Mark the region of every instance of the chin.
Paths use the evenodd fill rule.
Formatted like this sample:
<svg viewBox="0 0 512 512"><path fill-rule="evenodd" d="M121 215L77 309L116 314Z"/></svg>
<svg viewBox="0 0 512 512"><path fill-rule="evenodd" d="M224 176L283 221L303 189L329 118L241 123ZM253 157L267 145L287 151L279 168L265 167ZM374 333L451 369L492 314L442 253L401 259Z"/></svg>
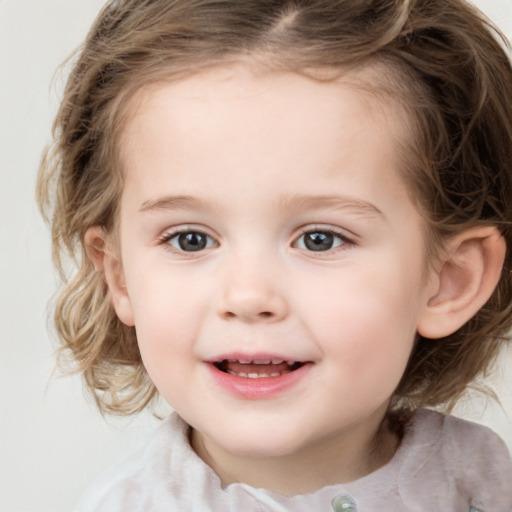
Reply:
<svg viewBox="0 0 512 512"><path fill-rule="evenodd" d="M260 431L258 433L250 432L242 432L239 434L232 432L226 436L213 437L212 440L226 451L232 454L240 457L257 458L262 458L285 457L290 455L300 449L301 443L288 433L278 433L273 429L266 432Z"/></svg>

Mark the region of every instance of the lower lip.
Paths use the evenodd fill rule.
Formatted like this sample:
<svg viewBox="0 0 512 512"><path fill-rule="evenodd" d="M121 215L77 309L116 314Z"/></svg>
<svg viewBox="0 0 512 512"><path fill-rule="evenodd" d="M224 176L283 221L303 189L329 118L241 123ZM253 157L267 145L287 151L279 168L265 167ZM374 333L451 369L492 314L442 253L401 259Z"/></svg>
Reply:
<svg viewBox="0 0 512 512"><path fill-rule="evenodd" d="M306 363L296 370L281 375L276 377L264 377L255 379L246 377L241 377L224 372L220 370L213 364L207 363L214 380L221 387L231 394L245 399L256 400L269 399L278 396L283 392L296 385L304 378L312 367L313 363Z"/></svg>

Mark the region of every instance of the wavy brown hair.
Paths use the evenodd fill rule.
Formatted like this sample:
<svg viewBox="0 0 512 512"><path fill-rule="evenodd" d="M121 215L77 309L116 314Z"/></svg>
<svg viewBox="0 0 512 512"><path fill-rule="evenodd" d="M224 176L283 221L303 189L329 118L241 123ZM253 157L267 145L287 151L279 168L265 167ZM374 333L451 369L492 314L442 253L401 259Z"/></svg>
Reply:
<svg viewBox="0 0 512 512"><path fill-rule="evenodd" d="M102 412L133 413L145 408L157 394L143 366L134 330L123 325L114 313L102 275L95 271L84 250L84 234L89 227L102 226L108 234L114 230L123 180L118 143L130 98L144 85L163 79L177 79L211 66L242 60L253 66L299 72L327 80L352 69L370 68L375 71L361 87L394 103L405 112L412 135L404 151L403 174L419 212L425 217L426 239L433 253L446 237L475 225L497 225L508 247L501 279L492 297L473 319L453 334L440 340L418 339L394 401L408 407L452 405L478 376L490 369L510 327L512 307L512 71L507 49L497 33L475 8L460 0L114 0L104 6L75 59L54 126L54 141L43 156L38 183L38 200L44 215L51 222L55 263L64 281L55 306L55 323L62 344L60 362L82 373Z"/></svg>

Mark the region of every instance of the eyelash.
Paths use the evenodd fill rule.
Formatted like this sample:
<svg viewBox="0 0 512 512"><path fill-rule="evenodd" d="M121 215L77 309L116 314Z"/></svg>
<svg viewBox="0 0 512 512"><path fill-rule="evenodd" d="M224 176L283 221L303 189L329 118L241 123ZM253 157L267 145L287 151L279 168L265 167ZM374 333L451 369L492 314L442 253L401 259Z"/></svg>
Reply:
<svg viewBox="0 0 512 512"><path fill-rule="evenodd" d="M343 233L337 230L331 228L316 226L312 228L305 228L301 230L302 232L300 236L295 239L293 246L297 247L299 242L305 235L320 234L326 235L330 235L338 239L339 239L340 243L334 247L331 248L324 251L318 251L303 249L310 253L320 256L323 255L328 255L337 250L342 250L355 245L355 241L347 236Z"/></svg>
<svg viewBox="0 0 512 512"><path fill-rule="evenodd" d="M201 230L188 227L185 228L179 229L174 231L165 233L158 241L159 245L166 246L167 249L185 255L193 256L196 253L200 253L207 249L220 245L213 239L214 238ZM183 235L198 235L206 238L214 242L208 246L199 249L196 251L186 251L180 248L173 246L170 242L175 239ZM205 242L208 244L208 240Z"/></svg>
<svg viewBox="0 0 512 512"><path fill-rule="evenodd" d="M328 255L340 248L348 247L355 245L355 241L344 234L331 228L319 227L301 229L301 235L294 239L292 247L303 250L314 255ZM197 253L202 253L204 250L219 246L218 242L215 241L213 237L198 229L188 227L165 233L158 241L158 244L165 246L168 250L192 257ZM316 251L307 247L307 242L302 243L303 247L300 247L300 241L305 235L319 234L331 236L338 239L339 243L333 247L325 250ZM182 248L173 246L170 242L183 235L194 235L206 238L206 246L198 248L197 250L187 251ZM318 242L312 241L316 244Z"/></svg>

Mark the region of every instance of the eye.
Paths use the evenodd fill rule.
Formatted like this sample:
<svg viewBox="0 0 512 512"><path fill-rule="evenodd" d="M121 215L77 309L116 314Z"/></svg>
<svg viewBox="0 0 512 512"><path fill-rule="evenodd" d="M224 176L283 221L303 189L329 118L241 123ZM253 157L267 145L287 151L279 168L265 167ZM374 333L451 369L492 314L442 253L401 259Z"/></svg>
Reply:
<svg viewBox="0 0 512 512"><path fill-rule="evenodd" d="M297 240L294 245L296 248L317 252L321 252L328 251L343 245L349 242L348 239L337 233L327 230L311 230L303 233Z"/></svg>
<svg viewBox="0 0 512 512"><path fill-rule="evenodd" d="M196 252L218 246L214 239L202 232L194 231L184 231L168 235L162 240L162 243L166 243L178 251L189 252Z"/></svg>

